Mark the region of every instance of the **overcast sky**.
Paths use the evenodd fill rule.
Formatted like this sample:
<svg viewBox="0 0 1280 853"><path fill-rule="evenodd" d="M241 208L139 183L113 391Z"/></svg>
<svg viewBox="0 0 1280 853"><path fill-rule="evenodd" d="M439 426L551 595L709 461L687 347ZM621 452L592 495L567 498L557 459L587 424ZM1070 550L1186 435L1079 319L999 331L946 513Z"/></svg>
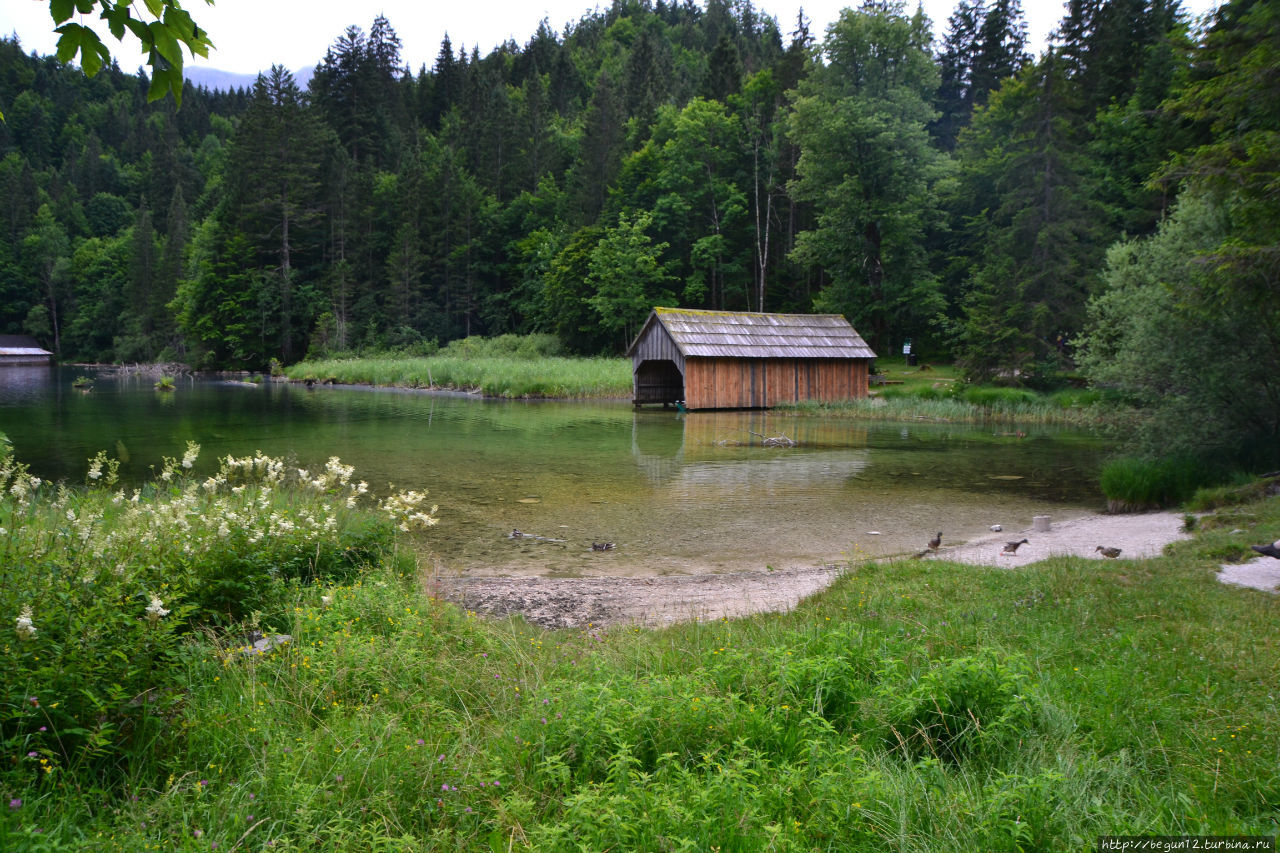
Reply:
<svg viewBox="0 0 1280 853"><path fill-rule="evenodd" d="M211 7L201 0L184 0L184 6L209 34L215 46L208 60L198 58L187 62L227 71L252 74L279 63L292 70L315 64L349 24L359 26L366 34L379 11L387 18L402 41L402 57L416 74L422 64L432 67L446 31L455 48L479 46L482 56L510 37L523 46L544 17L557 32L596 8L607 8L611 3L580 0L465 0L457 4L427 0L382 0L367 4L319 0L221 0ZM48 0L0 0L0 34L17 34L26 53L53 54L57 37L53 32ZM811 32L819 38L844 7L859 4L835 0L756 0L756 10L776 16L784 38L795 29L797 14L802 6L811 23ZM1023 0L1032 51L1038 54L1065 11L1063 0ZM925 13L933 20L935 38L941 40L956 0L924 0ZM80 22L97 26L123 69L131 72L144 63L137 50L122 50L91 15ZM1218 4L1213 0L1184 0L1183 8L1198 16ZM914 0L908 0L908 11L915 8Z"/></svg>

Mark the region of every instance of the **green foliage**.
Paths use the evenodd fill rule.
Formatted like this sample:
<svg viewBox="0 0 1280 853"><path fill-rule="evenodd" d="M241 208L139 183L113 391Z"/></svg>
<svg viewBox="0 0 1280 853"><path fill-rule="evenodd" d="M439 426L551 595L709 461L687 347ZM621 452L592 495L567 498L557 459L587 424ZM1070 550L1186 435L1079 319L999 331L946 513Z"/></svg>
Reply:
<svg viewBox="0 0 1280 853"><path fill-rule="evenodd" d="M1257 502L1278 493L1277 477L1268 477L1253 479L1236 477L1231 484L1219 486L1198 488L1190 499L1186 501L1186 508L1191 512L1208 512L1228 507L1238 506Z"/></svg>
<svg viewBox="0 0 1280 853"><path fill-rule="evenodd" d="M495 339L467 338L452 342L443 351L431 357L357 358L301 362L286 369L285 374L294 381L325 379L347 384L366 384L420 388L438 388L476 392L492 397L523 398L545 397L574 399L629 396L632 390L631 363L623 358L581 358L539 355L559 348L558 339L547 336L501 336Z"/></svg>
<svg viewBox="0 0 1280 853"><path fill-rule="evenodd" d="M57 47L57 60L67 63L79 53L81 67L88 77L94 77L104 66L112 63L111 52L102 42L97 32L88 26L70 20L74 14L87 15L101 7L100 17L117 40L122 40L127 30L138 41L152 71L152 81L147 94L148 100L153 101L172 93L176 105L181 105L183 84L184 46L195 56L207 57L213 44L206 34L176 0L146 0L147 11L154 20L146 21L132 17L133 5L113 3L106 0L50 0L50 13L60 35ZM211 6L214 0L206 0Z"/></svg>
<svg viewBox="0 0 1280 853"><path fill-rule="evenodd" d="M1028 694L1032 682L1025 661L1008 659L989 651L981 656L959 658L942 662L925 673L905 692L896 683L892 690L882 688L882 696L892 703L886 715L889 730L883 737L887 749L899 749L912 758L930 757L948 761L958 761L982 754L991 755L1004 751L1030 734L1035 718L1033 699Z"/></svg>
<svg viewBox="0 0 1280 853"><path fill-rule="evenodd" d="M1043 372L1042 362L1057 352L1058 341L1083 325L1084 308L1100 256L1113 235L1102 229L1098 206L1084 177L1088 163L1081 149L1086 136L1080 121L1079 92L1068 77L1063 62L1051 52L1013 77L991 96L990 104L975 112L972 125L961 138L960 151L965 163L960 180L972 211L964 229L974 245L982 247L971 264L971 285L963 302L965 317L960 330L960 361L970 379L985 382L1000 378L1013 383Z"/></svg>
<svg viewBox="0 0 1280 853"><path fill-rule="evenodd" d="M472 336L450 342L440 353L444 356L464 359L487 358L515 358L526 359L559 357L563 355L563 346L556 336L544 334L521 335L507 334L491 338Z"/></svg>
<svg viewBox="0 0 1280 853"><path fill-rule="evenodd" d="M800 263L824 269L832 281L815 302L816 309L844 313L869 336L873 349L884 350L891 328L907 334L930 327L945 307L922 248L925 232L936 223L935 188L950 170L947 161L930 145L926 126L935 116L929 104L937 84L937 70L929 54L929 34L922 17L907 18L900 3L854 11L846 9L831 28L824 49L830 61L799 85L789 120L790 136L800 149L792 197L814 204L818 211L815 226L798 234L793 257Z"/></svg>
<svg viewBox="0 0 1280 853"><path fill-rule="evenodd" d="M1275 718L1268 675L1276 652L1271 601L1214 580L1218 554L1280 532L1280 501L1270 498L1205 521L1206 531L1160 558L1127 562L1056 558L1017 572L986 571L938 560L855 565L833 587L789 613L645 629L619 626L545 632L518 621L487 621L432 596L430 583L399 563L334 585L289 586L267 614L295 639L260 655L244 654L242 635L191 637L169 670L183 696L155 738L133 749L118 788L93 787L80 766L41 773L38 759L24 759L0 775L13 804L0 817L7 839L44 838L48 849L230 848L246 834L271 850L535 849L1022 850L1087 849L1106 833L1265 834L1273 816ZM1220 693L1204 684L1232 691L1231 714L1223 714ZM1179 619L1133 618L1167 611Z"/></svg>
<svg viewBox="0 0 1280 853"><path fill-rule="evenodd" d="M1155 459L1123 457L1106 464L1100 475L1100 486L1112 509L1120 511L1136 511L1177 506L1191 498L1198 489L1221 482L1224 477L1223 469L1210 463L1201 457L1189 455L1170 455Z"/></svg>
<svg viewBox="0 0 1280 853"><path fill-rule="evenodd" d="M1134 450L1152 458L1170 453L1214 458L1221 466L1268 466L1274 463L1280 434L1280 408L1274 403L1280 364L1273 346L1276 315L1256 302L1248 284L1214 260L1213 253L1232 241L1241 210L1236 206L1188 192L1175 212L1149 240L1118 245L1110 251L1105 276L1107 289L1092 302L1090 328L1081 343L1081 368L1095 385L1113 387L1145 407L1149 415L1134 434Z"/></svg>
<svg viewBox="0 0 1280 853"><path fill-rule="evenodd" d="M455 339L553 333L572 354L617 352L655 303L729 310L843 311L879 349L907 337L955 347L969 377L1044 391L1060 389L1103 337L1084 307L1098 288L1117 289L1104 249L1121 235L1150 235L1184 187L1223 219L1177 271L1170 243L1134 251L1177 275L1168 305L1150 290L1098 303L1100 322L1121 327L1150 308L1183 356L1174 375L1166 358L1136 338L1101 347L1086 376L1141 403L1152 389L1104 375L1100 362L1136 365L1138 376L1176 375L1170 402L1139 435L1146 447L1200 446L1263 465L1276 441L1274 252L1277 114L1274 81L1277 17L1271 3L1228 3L1196 45L1174 5L1076 3L1067 10L1056 49L1028 65L1016 2L958 7L942 43L910 5L894 1L846 11L817 42L802 21L787 44L774 21L745 3L624 5L590 13L560 34L543 25L527 44L460 53L446 41L434 68L403 75L399 39L386 17L336 34L305 97L282 68L271 69L249 93L187 90L182 110L156 94L181 93L182 56L210 43L174 0L148 2L143 23L124 5L56 0L60 58L78 57L85 72L25 54L16 40L0 39L0 101L11 119L0 128L0 197L9 200L0 232L0 333L33 332L62 359L108 361L173 355L200 367L266 369L269 360L379 352L426 356ZM134 78L107 62L90 18L150 49L151 78Z"/></svg>
<svg viewBox="0 0 1280 853"><path fill-rule="evenodd" d="M392 523L407 529L435 523L418 492L385 497L376 516L355 507L368 488L334 457L320 473L286 469L281 461L264 457L222 460L219 471L200 482L190 476L200 449L191 443L181 460L167 459L156 480L129 495L115 489L118 464L101 452L90 463L84 488L55 487L32 476L6 451L0 457L0 557L8 568L0 593L0 607L17 635L5 639L0 697L0 748L16 760L8 774L54 786L61 774L82 774L114 786L124 769L155 742L173 736L189 640L214 625L235 626L259 611L270 613L277 624L289 597L302 584L349 582L364 567L383 563L391 549Z"/></svg>
<svg viewBox="0 0 1280 853"><path fill-rule="evenodd" d="M585 300L595 314L594 321L614 336L615 351L620 351L632 340L651 309L656 305L670 304L674 299L667 287L671 279L659 259L667 243L653 243L647 231L653 222L653 215L642 213L632 218L621 216L616 226L606 230L591 252L585 284L595 292Z"/></svg>

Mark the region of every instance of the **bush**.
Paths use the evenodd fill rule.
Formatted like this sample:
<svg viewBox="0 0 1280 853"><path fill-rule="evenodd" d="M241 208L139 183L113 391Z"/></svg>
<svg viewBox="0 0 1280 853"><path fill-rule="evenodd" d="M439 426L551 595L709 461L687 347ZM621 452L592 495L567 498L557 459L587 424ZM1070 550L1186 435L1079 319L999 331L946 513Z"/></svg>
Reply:
<svg viewBox="0 0 1280 853"><path fill-rule="evenodd" d="M973 405L989 408L1006 407L1012 408L1021 406L1030 407L1038 405L1043 398L1031 391L1025 389L969 386L962 389L957 395L962 400Z"/></svg>
<svg viewBox="0 0 1280 853"><path fill-rule="evenodd" d="M1005 659L989 651L979 655L948 660L924 673L910 689L903 691L900 684L889 683L883 689L890 706L887 716L889 732L883 738L887 748L905 750L912 758L927 757L957 761L976 754L992 754L1000 747L1023 736L1036 719L1027 692L1030 685L1027 667L1020 658Z"/></svg>
<svg viewBox="0 0 1280 853"><path fill-rule="evenodd" d="M38 776L76 767L109 778L131 752L163 732L180 699L177 688L184 638L211 626L227 626L257 611L278 607L289 581L344 580L389 550L394 527L429 526L435 517L423 507L424 493L395 494L380 502L378 514L357 507L367 490L335 456L320 473L286 467L270 457L224 458L217 473L200 482L190 475L200 449L192 442L181 460L166 458L157 480L129 493L116 488L118 463L101 453L90 462L84 488L56 487L32 475L0 443L0 562L7 570L0 588L0 612L12 627L0 668L0 746L8 756L27 756L10 772Z"/></svg>
<svg viewBox="0 0 1280 853"><path fill-rule="evenodd" d="M466 359L514 357L523 358L557 357L563 355L563 345L556 336L548 334L533 334L522 336L511 334L505 334L492 338L486 338L475 336L454 340L444 347L441 355Z"/></svg>

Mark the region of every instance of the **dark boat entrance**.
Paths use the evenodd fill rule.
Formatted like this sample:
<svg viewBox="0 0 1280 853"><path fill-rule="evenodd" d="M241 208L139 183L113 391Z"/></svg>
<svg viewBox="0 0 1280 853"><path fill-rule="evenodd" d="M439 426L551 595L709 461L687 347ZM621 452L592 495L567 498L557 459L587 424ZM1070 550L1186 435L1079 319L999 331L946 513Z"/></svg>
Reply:
<svg viewBox="0 0 1280 853"><path fill-rule="evenodd" d="M684 377L674 362L665 360L644 360L636 367L634 377L634 404L638 406L645 404L661 404L668 406L684 400Z"/></svg>

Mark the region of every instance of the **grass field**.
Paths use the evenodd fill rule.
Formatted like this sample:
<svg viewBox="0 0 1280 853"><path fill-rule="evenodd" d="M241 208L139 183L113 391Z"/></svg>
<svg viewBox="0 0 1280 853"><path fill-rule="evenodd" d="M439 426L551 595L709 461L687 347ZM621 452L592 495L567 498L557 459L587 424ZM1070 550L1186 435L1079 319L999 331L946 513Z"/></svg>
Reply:
<svg viewBox="0 0 1280 853"><path fill-rule="evenodd" d="M1042 393L1020 388L969 385L963 382L959 369L947 364L908 366L902 358L877 359L878 374L874 377L869 398L836 403L805 403L779 409L880 421L920 420L962 423L1003 422L1087 427L1124 424L1136 416L1134 412L1105 393L1087 389L1070 389L1049 393Z"/></svg>
<svg viewBox="0 0 1280 853"><path fill-rule="evenodd" d="M454 341L437 353L427 356L368 356L307 361L285 368L284 373L290 380L454 390L476 393L489 397L574 399L631 398L632 384L630 360L619 358L580 358L561 356L559 342L550 335L504 335L486 339L474 337Z"/></svg>
<svg viewBox="0 0 1280 853"><path fill-rule="evenodd" d="M1012 572L939 562L852 563L836 585L791 613L646 630L625 627L549 632L514 621L488 622L433 597L429 579L393 550L353 579L280 580L246 620L293 640L263 655L243 654L247 625L171 633L153 717L99 745L117 757L104 763L81 733L50 731L75 689L38 683L76 655L56 594L26 600L8 579L1 782L0 850L725 850L1007 851L1093 849L1099 834L1275 835L1280 817L1277 597L1217 582L1216 565L1249 556L1248 544L1280 538L1280 497L1224 507L1200 521L1196 537L1157 559L1102 561L1062 558ZM19 508L9 488L0 511L0 549L56 542L58 521L75 499L40 487ZM134 661L188 602L176 591L138 588L139 596L107 600L138 626L120 652ZM293 517L283 496L298 487L315 499L311 476L275 483L266 502L277 529ZM344 491L332 498L344 514L332 541L359 529L359 512L344 505L356 479L335 465ZM139 696L133 690L102 710L128 721ZM142 608L152 591L175 613L152 619ZM27 562L30 579L59 571L53 559ZM35 605L27 629L15 607L24 599ZM198 578L204 559L182 564Z"/></svg>

